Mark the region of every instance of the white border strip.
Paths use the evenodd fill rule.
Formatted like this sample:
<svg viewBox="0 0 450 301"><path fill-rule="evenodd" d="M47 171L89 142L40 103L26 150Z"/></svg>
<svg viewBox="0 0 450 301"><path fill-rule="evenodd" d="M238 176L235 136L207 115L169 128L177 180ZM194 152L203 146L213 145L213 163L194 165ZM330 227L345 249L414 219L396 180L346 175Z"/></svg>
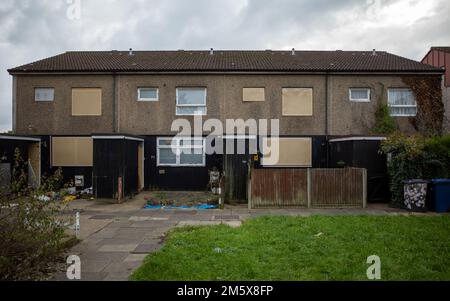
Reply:
<svg viewBox="0 0 450 301"><path fill-rule="evenodd" d="M7 140L17 140L26 141L41 142L41 139L39 138L26 137L20 136L16 136L0 135L0 139Z"/></svg>
<svg viewBox="0 0 450 301"><path fill-rule="evenodd" d="M144 142L145 140L141 138L130 137L128 136L122 136L119 135L115 136L92 136L92 139L100 139L109 140L107 139L113 140L122 139L126 140L130 140Z"/></svg>
<svg viewBox="0 0 450 301"><path fill-rule="evenodd" d="M217 138L222 139L257 139L257 136L255 135L225 135L223 136L217 136Z"/></svg>
<svg viewBox="0 0 450 301"><path fill-rule="evenodd" d="M386 137L349 137L345 138L341 138L333 139L329 140L330 143L336 142L353 141L383 141L387 139Z"/></svg>

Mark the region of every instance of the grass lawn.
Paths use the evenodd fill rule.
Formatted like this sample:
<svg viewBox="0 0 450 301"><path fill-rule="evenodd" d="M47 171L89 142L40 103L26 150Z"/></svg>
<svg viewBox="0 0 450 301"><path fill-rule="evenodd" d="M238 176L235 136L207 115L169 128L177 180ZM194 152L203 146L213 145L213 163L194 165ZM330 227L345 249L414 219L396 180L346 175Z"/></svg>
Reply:
<svg viewBox="0 0 450 301"><path fill-rule="evenodd" d="M179 228L172 231L162 250L147 257L141 267L130 277L134 280L302 280L367 280L366 271L369 266L366 262L369 255L378 255L381 259L381 280L450 280L450 216L430 217L405 216L313 216L311 217L264 217L248 220L239 228L233 228L223 225L211 227L195 227Z"/></svg>

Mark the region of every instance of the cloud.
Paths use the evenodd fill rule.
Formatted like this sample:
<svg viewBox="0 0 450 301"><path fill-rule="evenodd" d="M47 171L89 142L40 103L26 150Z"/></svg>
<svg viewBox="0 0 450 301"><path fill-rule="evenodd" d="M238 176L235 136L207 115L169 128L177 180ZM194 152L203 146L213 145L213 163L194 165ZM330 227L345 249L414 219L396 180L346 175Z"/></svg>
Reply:
<svg viewBox="0 0 450 301"><path fill-rule="evenodd" d="M5 69L70 50L146 49L236 49L315 49L369 50L375 48L419 60L425 55L431 45L447 45L450 41L450 17L450 2L445 0L420 1L416 0L276 0L194 0L190 1L180 0L81 0L81 19L69 19L67 12L70 6L67 0L1 0L0 5L0 79L0 131L11 129L11 78Z"/></svg>

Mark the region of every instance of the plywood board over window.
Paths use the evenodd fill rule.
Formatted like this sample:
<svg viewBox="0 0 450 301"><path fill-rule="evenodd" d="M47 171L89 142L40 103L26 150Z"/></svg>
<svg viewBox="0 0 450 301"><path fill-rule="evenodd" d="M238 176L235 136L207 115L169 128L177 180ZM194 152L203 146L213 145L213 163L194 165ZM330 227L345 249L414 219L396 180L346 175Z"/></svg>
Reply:
<svg viewBox="0 0 450 301"><path fill-rule="evenodd" d="M265 154L262 159L262 166L287 167L312 167L312 138L265 138L263 144ZM275 146L278 142L278 147Z"/></svg>
<svg viewBox="0 0 450 301"><path fill-rule="evenodd" d="M89 167L93 166L93 139L90 137L52 137L52 165L56 167Z"/></svg>
<svg viewBox="0 0 450 301"><path fill-rule="evenodd" d="M72 116L102 116L102 89L98 88L72 88Z"/></svg>
<svg viewBox="0 0 450 301"><path fill-rule="evenodd" d="M29 169L29 184L34 187L38 187L40 185L41 165L41 142L33 142L35 143L30 143L28 147L28 154L30 166Z"/></svg>
<svg viewBox="0 0 450 301"><path fill-rule="evenodd" d="M313 88L282 88L282 112L283 116L313 116Z"/></svg>
<svg viewBox="0 0 450 301"><path fill-rule="evenodd" d="M265 101L265 88L243 88L243 101L246 102L261 102Z"/></svg>

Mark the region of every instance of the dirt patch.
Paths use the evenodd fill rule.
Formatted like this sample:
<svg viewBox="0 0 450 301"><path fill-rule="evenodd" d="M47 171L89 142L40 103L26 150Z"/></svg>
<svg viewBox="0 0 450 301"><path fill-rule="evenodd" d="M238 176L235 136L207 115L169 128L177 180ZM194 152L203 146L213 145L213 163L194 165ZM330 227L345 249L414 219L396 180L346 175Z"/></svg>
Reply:
<svg viewBox="0 0 450 301"><path fill-rule="evenodd" d="M182 206L184 205L191 206L199 204L217 204L220 196L212 194L211 192L173 191L156 191L145 194L145 199L148 205L167 205Z"/></svg>

